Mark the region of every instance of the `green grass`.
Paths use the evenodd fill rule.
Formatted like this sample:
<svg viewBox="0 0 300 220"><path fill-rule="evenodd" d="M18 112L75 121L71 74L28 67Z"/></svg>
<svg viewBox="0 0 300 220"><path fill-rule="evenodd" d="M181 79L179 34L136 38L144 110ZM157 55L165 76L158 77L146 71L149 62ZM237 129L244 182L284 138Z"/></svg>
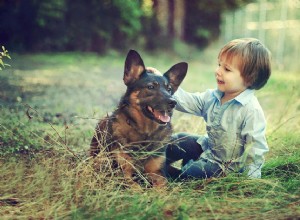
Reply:
<svg viewBox="0 0 300 220"><path fill-rule="evenodd" d="M102 153L95 164L85 156L97 120L115 107L125 89L122 80L123 67L125 55L112 52L105 56L76 53L22 55L12 54L11 67L0 72L0 211L1 219L187 219L295 219L300 217L300 97L298 73L288 73L275 70L267 86L256 93L264 109L268 123L267 134L270 151L266 156L266 163L262 171L264 178L257 180L248 179L244 177L228 176L223 178L181 182L170 182L165 189L154 189L145 187L138 191L127 187L119 170L111 170L110 159ZM182 86L189 91L201 91L215 86L214 75L217 51L213 50L203 53L185 48L178 48L178 53L149 54L141 52L146 65L156 67L163 72L169 69L171 65L184 60L189 62L189 72ZM184 131L201 133L205 132L205 125L202 119L176 112L173 119L175 131Z"/></svg>

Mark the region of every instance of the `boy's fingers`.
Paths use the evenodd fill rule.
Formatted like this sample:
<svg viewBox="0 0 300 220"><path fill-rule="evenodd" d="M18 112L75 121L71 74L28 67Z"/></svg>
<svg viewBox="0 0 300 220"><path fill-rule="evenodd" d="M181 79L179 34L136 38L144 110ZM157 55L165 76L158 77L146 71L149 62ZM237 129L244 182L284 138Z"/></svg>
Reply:
<svg viewBox="0 0 300 220"><path fill-rule="evenodd" d="M161 72L155 68L151 67L146 67L146 70L153 73L161 75Z"/></svg>

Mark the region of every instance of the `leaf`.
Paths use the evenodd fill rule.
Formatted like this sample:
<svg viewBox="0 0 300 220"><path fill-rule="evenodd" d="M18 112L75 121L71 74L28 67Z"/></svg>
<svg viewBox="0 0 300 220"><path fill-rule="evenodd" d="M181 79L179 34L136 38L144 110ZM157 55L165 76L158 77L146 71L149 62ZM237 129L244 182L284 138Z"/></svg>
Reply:
<svg viewBox="0 0 300 220"><path fill-rule="evenodd" d="M2 60L3 59L0 59L0 63L4 68L4 64Z"/></svg>

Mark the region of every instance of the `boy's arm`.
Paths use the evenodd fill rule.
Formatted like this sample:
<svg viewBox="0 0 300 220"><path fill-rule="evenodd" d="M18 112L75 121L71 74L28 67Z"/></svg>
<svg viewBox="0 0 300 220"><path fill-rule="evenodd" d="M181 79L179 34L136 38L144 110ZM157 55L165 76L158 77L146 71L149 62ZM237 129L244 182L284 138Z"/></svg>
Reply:
<svg viewBox="0 0 300 220"><path fill-rule="evenodd" d="M203 116L203 111L205 111L205 103L209 98L209 90L203 93L191 93L184 91L180 86L173 96L177 102L176 109L176 110L200 116Z"/></svg>
<svg viewBox="0 0 300 220"><path fill-rule="evenodd" d="M266 129L266 121L262 109L254 109L254 111L249 113L246 118L243 129L242 134L246 139L245 149L246 153L246 170L248 170L248 176L252 178L261 178L261 169L264 163L264 154L269 151L265 135Z"/></svg>

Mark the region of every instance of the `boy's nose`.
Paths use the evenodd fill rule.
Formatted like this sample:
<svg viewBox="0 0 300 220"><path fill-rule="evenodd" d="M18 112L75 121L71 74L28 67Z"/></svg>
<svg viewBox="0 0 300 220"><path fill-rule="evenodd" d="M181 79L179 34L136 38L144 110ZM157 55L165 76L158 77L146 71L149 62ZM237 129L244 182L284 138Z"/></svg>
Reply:
<svg viewBox="0 0 300 220"><path fill-rule="evenodd" d="M215 75L217 76L221 76L221 72L220 67L217 67L215 71Z"/></svg>

